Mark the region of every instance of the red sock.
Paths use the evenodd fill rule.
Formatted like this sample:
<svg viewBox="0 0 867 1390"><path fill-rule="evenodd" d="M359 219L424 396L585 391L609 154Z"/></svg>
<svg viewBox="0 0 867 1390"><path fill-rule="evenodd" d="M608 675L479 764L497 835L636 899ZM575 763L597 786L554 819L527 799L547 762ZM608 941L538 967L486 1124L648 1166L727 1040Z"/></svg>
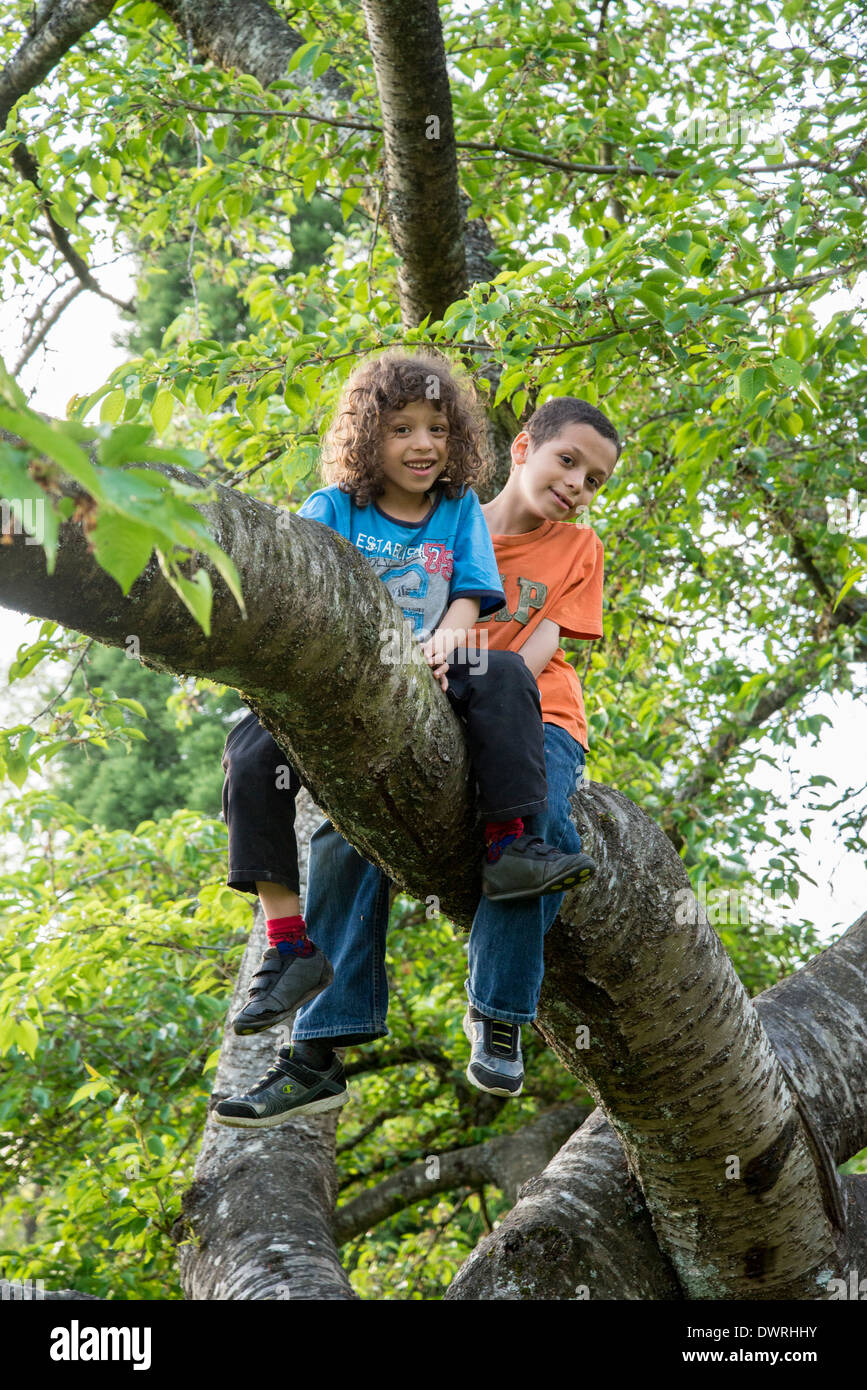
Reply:
<svg viewBox="0 0 867 1390"><path fill-rule="evenodd" d="M269 947L275 947L283 954L291 953L303 957L311 955L314 949L313 943L308 940L306 923L302 916L292 916L265 920Z"/></svg>
<svg viewBox="0 0 867 1390"><path fill-rule="evenodd" d="M487 846L487 861L492 863L497 861L506 847L524 833L524 822L520 817L509 821L499 822L488 822L485 827L485 838Z"/></svg>

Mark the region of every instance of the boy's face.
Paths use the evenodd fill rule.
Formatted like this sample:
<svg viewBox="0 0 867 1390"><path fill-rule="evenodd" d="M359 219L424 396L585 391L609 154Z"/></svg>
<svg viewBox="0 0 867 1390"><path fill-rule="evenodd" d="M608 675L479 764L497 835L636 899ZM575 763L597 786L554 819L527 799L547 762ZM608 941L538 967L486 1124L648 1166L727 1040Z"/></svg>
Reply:
<svg viewBox="0 0 867 1390"><path fill-rule="evenodd" d="M613 472L617 459L616 445L587 423L571 423L561 427L558 435L533 449L527 431L521 431L512 443L512 457L515 465L512 474L524 502L532 514L543 519L571 521L581 509L590 506L594 498Z"/></svg>
<svg viewBox="0 0 867 1390"><path fill-rule="evenodd" d="M423 399L408 403L402 410L387 412L384 418L381 435L381 459L383 476L386 486L384 500L405 501L419 497L427 492L446 466L448 459L449 418L435 401Z"/></svg>

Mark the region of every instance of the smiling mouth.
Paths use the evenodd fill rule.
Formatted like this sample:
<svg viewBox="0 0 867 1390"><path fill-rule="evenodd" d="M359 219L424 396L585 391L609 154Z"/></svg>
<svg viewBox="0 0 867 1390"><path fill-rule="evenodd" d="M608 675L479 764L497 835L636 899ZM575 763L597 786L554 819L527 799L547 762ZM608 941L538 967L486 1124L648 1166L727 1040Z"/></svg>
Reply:
<svg viewBox="0 0 867 1390"><path fill-rule="evenodd" d="M574 505L574 503L568 501L552 487L550 490L564 510L571 510Z"/></svg>
<svg viewBox="0 0 867 1390"><path fill-rule="evenodd" d="M431 459L429 460L421 461L414 463L406 463L404 466L415 472L423 472L428 471L435 466L436 460Z"/></svg>

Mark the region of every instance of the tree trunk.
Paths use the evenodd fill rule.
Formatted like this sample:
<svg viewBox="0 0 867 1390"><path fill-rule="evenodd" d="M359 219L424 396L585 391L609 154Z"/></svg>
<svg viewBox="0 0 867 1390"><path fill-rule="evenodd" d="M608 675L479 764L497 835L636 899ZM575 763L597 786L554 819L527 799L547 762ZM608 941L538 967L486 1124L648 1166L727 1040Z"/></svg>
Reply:
<svg viewBox="0 0 867 1390"><path fill-rule="evenodd" d="M397 279L402 321L413 328L427 315L439 320L451 303L462 296L466 288L466 262L450 90L437 0L363 0L383 122L387 217L392 242L400 258Z"/></svg>
<svg viewBox="0 0 867 1390"><path fill-rule="evenodd" d="M600 1109L574 1134L540 1176L524 1188L519 1201L494 1233L478 1245L447 1292L450 1299L570 1299L583 1296L605 1299L674 1299L684 1297L675 1268L656 1241L650 1212L616 1133ZM833 946L752 1002L772 1045L796 1085L802 1117L829 1154L816 1160L831 1225L842 1219L845 1230L836 1233L834 1272L845 1279L867 1262L867 1177L848 1177L839 1185L834 1165L864 1146L865 1098L861 1082L865 1069L864 975L867 968L867 914ZM831 1269L821 1270L812 1298L826 1298ZM759 1199L755 1231L766 1239L765 1202ZM764 1279L740 1296L761 1299Z"/></svg>
<svg viewBox="0 0 867 1390"><path fill-rule="evenodd" d="M820 1133L837 1162L867 1142L863 1096L857 1090L867 1059L867 1034L858 1003L864 980L864 923L810 966L811 977L778 986L767 1005L772 1028L788 986L810 1014L780 1028L797 1097L717 937L693 902L682 863L661 831L632 802L609 788L589 783L576 800L581 837L600 868L592 884L570 892L548 940L540 1026L560 1058L604 1106L644 1195L660 1255L650 1273L634 1260L634 1296L706 1298L821 1298L828 1278L846 1263L844 1198L816 1143ZM164 669L210 676L239 688L294 761L318 802L357 848L420 900L437 892L446 913L467 926L479 895L468 797L466 752L458 723L416 650L393 666L382 662L381 632L399 623L398 611L357 550L325 527L224 489L206 510L218 541L237 563L249 611L245 622L216 575L211 638L197 628L153 565L123 600L114 581L96 568L76 523L63 525L55 574L47 577L43 555L18 537L0 552L0 599L118 646L136 634L145 660ZM327 1286L331 1296L344 1297L322 1215L329 1200L328 1136L322 1127L303 1127L315 1154L302 1175L316 1193L308 1234L319 1262L305 1263L304 1288ZM220 1208L222 1164L239 1152L229 1137L203 1154L191 1211L206 1234L231 1210ZM291 1258L272 1269L250 1262L244 1227L233 1235L255 1291L282 1283L297 1247L270 1253ZM202 1271L185 1274L191 1288L237 1287L231 1274L209 1272L206 1244ZM845 1042L846 1077L829 1087L821 1070ZM580 1153L601 1141L592 1128L576 1140ZM219 1084L235 1085L229 1048ZM648 1226L639 1224L638 1247L649 1249ZM602 1216L615 1220L619 1207L602 1203ZM268 1222L280 1188L270 1184ZM242 1193L244 1159L232 1181ZM621 1240L632 1245L631 1227L622 1223ZM601 1257L596 1286L606 1283ZM301 1149L287 1150L303 1168Z"/></svg>
<svg viewBox="0 0 867 1390"><path fill-rule="evenodd" d="M179 1243L179 1264L185 1297L197 1300L347 1300L355 1297L340 1263L331 1228L337 1189L334 1156L337 1111L320 1116L298 1117L293 1123L264 1131L250 1131L219 1125L209 1118L197 1160L193 1184L183 1197L183 1217L174 1234ZM267 944L262 913L257 906L255 923L244 957L227 1019L210 1109L227 1096L242 1092L273 1064L280 1028L242 1039L233 1033L230 1020L245 1001L250 979ZM297 800L296 826L302 894L305 889L310 835L323 818L307 793L302 793Z"/></svg>

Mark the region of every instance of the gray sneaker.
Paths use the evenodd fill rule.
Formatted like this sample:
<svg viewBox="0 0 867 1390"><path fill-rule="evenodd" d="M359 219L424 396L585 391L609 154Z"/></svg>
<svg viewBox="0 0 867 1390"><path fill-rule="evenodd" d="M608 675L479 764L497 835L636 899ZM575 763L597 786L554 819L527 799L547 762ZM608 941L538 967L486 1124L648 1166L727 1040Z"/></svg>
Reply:
<svg viewBox="0 0 867 1390"><path fill-rule="evenodd" d="M582 853L563 852L538 837L525 834L507 846L496 862L483 864L482 889L485 896L491 901L520 901L551 893L563 892L576 884L585 882L595 873L596 865L590 857Z"/></svg>
<svg viewBox="0 0 867 1390"><path fill-rule="evenodd" d="M230 1127L263 1128L279 1126L296 1116L323 1112L340 1107L349 1100L350 1094L346 1085L342 1061L337 1056L327 1072L318 1072L284 1054L281 1048L275 1064L261 1080L253 1085L248 1092L220 1102L212 1113L216 1122Z"/></svg>
<svg viewBox="0 0 867 1390"><path fill-rule="evenodd" d="M330 962L317 947L309 957L300 957L292 953L280 953L276 947L268 947L251 983L247 1003L233 1020L233 1031L242 1036L257 1033L286 1020L302 1005L313 999L333 981L334 973Z"/></svg>
<svg viewBox="0 0 867 1390"><path fill-rule="evenodd" d="M469 1004L463 1020L463 1030L471 1044L471 1058L466 1071L467 1079L480 1090L500 1096L515 1097L521 1094L524 1077L520 1037L520 1026L489 1018Z"/></svg>

